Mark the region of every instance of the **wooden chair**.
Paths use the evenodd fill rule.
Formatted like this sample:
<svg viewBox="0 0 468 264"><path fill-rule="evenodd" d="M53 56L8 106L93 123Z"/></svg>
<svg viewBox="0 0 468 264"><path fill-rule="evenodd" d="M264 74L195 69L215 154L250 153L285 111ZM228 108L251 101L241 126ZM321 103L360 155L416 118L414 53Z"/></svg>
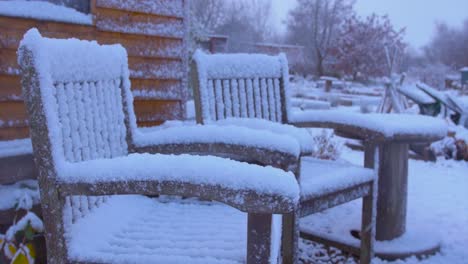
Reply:
<svg viewBox="0 0 468 264"><path fill-rule="evenodd" d="M288 124L290 114L288 106L288 83L289 79L287 61L285 55L271 56L255 54L223 54L209 55L197 50L191 67L197 122L203 124L235 124L265 131L272 131L283 134L287 134L297 139L301 144L301 156L305 157L310 151L311 138L303 131ZM303 158L301 163L296 166L295 174L300 184L301 191L300 206L296 212L283 216L283 263L297 263L299 229L298 218L310 215L352 200L363 197L360 259L361 263L369 263L373 255L374 225L373 219L374 211L374 182L375 174L372 169L307 158ZM319 238L315 237L315 241L323 241Z"/></svg>
<svg viewBox="0 0 468 264"><path fill-rule="evenodd" d="M43 38L35 28L25 34L18 52L21 69L23 93L29 117L35 162L37 167L45 227L48 263L218 263L224 261L240 261L235 246L243 245L243 234L232 231L233 225L244 222L229 220L236 213L217 203L192 202L175 198L159 201L141 196L124 196L130 194L151 196L172 195L216 201L248 213L247 252L247 263L267 263L272 258L271 214L285 214L293 211L299 198L299 189L293 175L284 171L210 156L148 154L143 152L187 152L208 155L208 151L227 152L237 149L247 155L270 155L284 162L281 166L295 162L294 154L228 142L193 141L187 142L168 141L157 145L150 142L162 134L154 133L148 138L140 138L138 144L133 141L139 136L134 115L126 50L119 45L99 45L95 42ZM208 234L202 228L224 224ZM213 219L209 212L218 212Z"/></svg>

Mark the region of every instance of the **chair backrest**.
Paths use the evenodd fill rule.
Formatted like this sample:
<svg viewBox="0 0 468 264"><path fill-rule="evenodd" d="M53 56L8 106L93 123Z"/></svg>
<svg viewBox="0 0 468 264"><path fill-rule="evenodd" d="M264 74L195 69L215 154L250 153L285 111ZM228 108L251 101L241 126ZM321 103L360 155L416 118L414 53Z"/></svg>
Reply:
<svg viewBox="0 0 468 264"><path fill-rule="evenodd" d="M102 158L111 158L127 154L133 125L135 121L133 110L128 68L127 55L125 49L119 45L100 45L95 42L75 39L52 39L42 37L36 29L31 29L25 35L20 45L19 52L19 63L22 70L22 82L24 99L28 109L34 151L43 150L41 154L46 156L57 164L63 161L74 162ZM49 131L45 135L42 131ZM49 145L46 149L43 145Z"/></svg>
<svg viewBox="0 0 468 264"><path fill-rule="evenodd" d="M209 55L198 50L194 55L191 70L197 120L198 123L205 123L231 117L260 118L278 122L287 123L288 115L287 89L288 85L288 63L285 55L272 56L260 54L219 54Z"/></svg>
<svg viewBox="0 0 468 264"><path fill-rule="evenodd" d="M30 133L33 146L35 163L38 170L39 185L41 190L41 204L51 211L43 214L51 226L58 216L53 213L57 205L55 179L57 175L57 167L66 162L77 162L94 159L115 157L127 154L132 141L132 132L137 128L133 108L133 98L131 94L126 50L120 45L100 45L95 42L72 39L52 39L42 37L36 29L31 29L23 36L18 53L18 61L21 68L23 95L29 117ZM85 215L106 200L106 197L71 196L66 198L64 222L70 223Z"/></svg>

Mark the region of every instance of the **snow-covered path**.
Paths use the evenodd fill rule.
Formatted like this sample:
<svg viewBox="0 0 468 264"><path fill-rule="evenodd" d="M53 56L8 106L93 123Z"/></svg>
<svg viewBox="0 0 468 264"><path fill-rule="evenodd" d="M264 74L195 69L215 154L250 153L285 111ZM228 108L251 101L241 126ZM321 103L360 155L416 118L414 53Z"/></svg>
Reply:
<svg viewBox="0 0 468 264"><path fill-rule="evenodd" d="M413 160L409 160L409 177L407 226L408 230L415 226L420 229L429 231L426 235L432 237L437 236L441 238L442 246L440 253L423 260L412 258L401 261L388 262L376 259L372 263L419 264L464 264L468 263L468 163L441 159L434 163ZM356 218L360 218L360 201L355 201L330 210L323 217L330 221L338 221L343 217L343 213L356 212ZM361 164L363 159L362 152L346 150L342 153L342 158L356 164ZM311 263L325 263L321 257L314 262L312 254L308 254L304 252L317 250L317 253L322 250L308 246L303 246L303 256L308 255L307 259L311 259ZM354 263L348 259L346 263ZM319 214L311 217L320 217ZM307 223L308 217L303 221Z"/></svg>

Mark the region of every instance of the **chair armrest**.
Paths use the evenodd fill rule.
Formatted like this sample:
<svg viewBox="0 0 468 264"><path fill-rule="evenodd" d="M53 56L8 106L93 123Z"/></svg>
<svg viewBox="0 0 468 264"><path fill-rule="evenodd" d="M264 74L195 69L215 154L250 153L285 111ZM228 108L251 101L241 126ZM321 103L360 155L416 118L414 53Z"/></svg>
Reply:
<svg viewBox="0 0 468 264"><path fill-rule="evenodd" d="M276 194L258 193L253 190L236 190L216 185L186 183L171 181L159 181L154 180L150 181L118 181L90 183L70 183L60 182L56 184L61 196L79 195L98 196L136 194L149 196L166 195L173 195L187 197L195 197L204 200L211 200L220 202L226 204L244 212L251 213L261 213L282 214L292 212L297 205L298 199L293 199L289 197Z"/></svg>
<svg viewBox="0 0 468 264"><path fill-rule="evenodd" d="M447 132L447 126L443 120L425 116L404 114L372 114L350 113L339 111L306 111L294 113L289 119L290 124L300 127L313 127L330 128L334 129L343 136L374 142L398 142L405 143L430 142L439 140L446 136Z"/></svg>
<svg viewBox="0 0 468 264"><path fill-rule="evenodd" d="M164 128L145 133L135 133L134 144L131 151L136 153L187 154L207 155L224 157L256 164L267 165L288 170L293 170L298 163L300 152L300 147L298 142L289 136L281 135L267 131L261 131L244 127L232 126L195 125L191 126L185 126Z"/></svg>
<svg viewBox="0 0 468 264"><path fill-rule="evenodd" d="M293 173L270 167L264 167L221 158L208 156L145 154L131 154L126 156L109 159L92 160L75 163L67 163L59 166L56 184L61 196L76 195L115 195L119 194L164 195L177 195L218 201L250 213L282 213L291 212L295 207L299 199L299 187Z"/></svg>

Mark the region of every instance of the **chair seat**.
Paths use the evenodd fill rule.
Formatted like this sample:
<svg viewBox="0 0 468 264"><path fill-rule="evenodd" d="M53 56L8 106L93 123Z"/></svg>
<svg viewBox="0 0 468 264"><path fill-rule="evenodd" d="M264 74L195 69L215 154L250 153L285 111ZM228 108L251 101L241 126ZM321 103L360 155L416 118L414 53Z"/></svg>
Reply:
<svg viewBox="0 0 468 264"><path fill-rule="evenodd" d="M353 187L373 180L375 174L373 170L343 162L323 160L307 157L301 158L301 176L300 180L301 196L302 200L314 197L322 196L340 190Z"/></svg>
<svg viewBox="0 0 468 264"><path fill-rule="evenodd" d="M246 255L246 231L247 215L233 208L212 202L202 202L192 199L169 198L169 197L153 199L142 196L125 195L127 196L113 196L105 203L74 223L66 227L66 234L69 257L74 261L88 262L117 263L244 263ZM282 232L278 230L272 233L277 236ZM279 247L279 243L275 243L275 247Z"/></svg>

